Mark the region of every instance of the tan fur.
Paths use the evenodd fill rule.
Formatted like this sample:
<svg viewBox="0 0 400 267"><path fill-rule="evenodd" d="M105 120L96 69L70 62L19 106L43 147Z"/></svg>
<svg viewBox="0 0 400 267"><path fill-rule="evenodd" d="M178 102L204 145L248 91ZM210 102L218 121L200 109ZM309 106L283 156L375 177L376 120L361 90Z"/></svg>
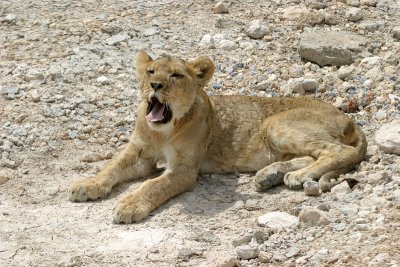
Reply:
<svg viewBox="0 0 400 267"><path fill-rule="evenodd" d="M127 146L121 154L114 159L96 176L73 182L70 187L70 200L75 201L83 201L105 197L115 185L123 182L148 176L157 172L156 165L159 160L167 161L167 168L160 176L146 181L135 191L125 196L116 203L113 213L114 223L128 223L140 221L156 208L174 196L191 189L195 184L196 178L199 173L257 172L253 183L255 189L261 191L283 183L292 188L301 188L304 182L310 180L318 180L323 191L327 191L338 182L336 178L341 174L349 171L365 157L367 143L365 137L358 126L344 114L329 104L308 98L263 98L243 96L222 96L208 97L203 88L212 77L214 70L214 64L208 57L202 57L190 62L170 57L162 57L154 62L144 51L137 55L136 73L143 102L140 105L135 129ZM166 124L148 122L145 117L148 103L155 93L161 102L170 104L173 116L171 121ZM159 82L165 85L162 89L156 92L150 86L150 82ZM173 73L183 74L181 78L172 78Z"/></svg>

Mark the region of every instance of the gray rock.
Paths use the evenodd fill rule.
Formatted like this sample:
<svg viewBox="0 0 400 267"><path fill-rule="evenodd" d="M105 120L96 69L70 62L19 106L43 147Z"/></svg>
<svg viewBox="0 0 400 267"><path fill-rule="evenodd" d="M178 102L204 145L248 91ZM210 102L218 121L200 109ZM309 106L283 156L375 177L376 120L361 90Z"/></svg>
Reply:
<svg viewBox="0 0 400 267"><path fill-rule="evenodd" d="M244 245L236 248L236 251L238 258L246 260L257 258L259 251L257 247L253 247L249 245Z"/></svg>
<svg viewBox="0 0 400 267"><path fill-rule="evenodd" d="M318 84L316 80L308 78L304 78L301 83L303 88L306 92L313 92L318 88Z"/></svg>
<svg viewBox="0 0 400 267"><path fill-rule="evenodd" d="M338 32L317 30L315 31L302 34L298 50L299 55L303 58L316 63L321 66L330 65L334 65L338 66L351 64L354 61L353 54L361 51L361 47L366 45L368 39L351 33L336 31Z"/></svg>
<svg viewBox="0 0 400 267"><path fill-rule="evenodd" d="M326 0L305 0L305 2L304 2L307 7L313 9L323 9L327 7L328 6L326 2Z"/></svg>
<svg viewBox="0 0 400 267"><path fill-rule="evenodd" d="M354 66L350 66L352 65L348 66L343 66L338 69L337 73L338 77L342 80L347 80L345 79L351 78L351 74L352 74L354 70Z"/></svg>
<svg viewBox="0 0 400 267"><path fill-rule="evenodd" d="M111 83L110 82L108 78L104 76L101 76L97 78L97 82L103 85L107 85Z"/></svg>
<svg viewBox="0 0 400 267"><path fill-rule="evenodd" d="M10 24L16 24L17 18L18 17L14 14L11 13L7 15L6 16L2 21L3 21Z"/></svg>
<svg viewBox="0 0 400 267"><path fill-rule="evenodd" d="M368 32L370 32L372 33L378 30L380 30L384 29L385 23L385 21L381 20L379 21L361 21L359 24L360 28Z"/></svg>
<svg viewBox="0 0 400 267"><path fill-rule="evenodd" d="M279 262L283 262L287 259L286 256L279 252L274 252L273 255L273 261Z"/></svg>
<svg viewBox="0 0 400 267"><path fill-rule="evenodd" d="M129 35L125 33L120 33L122 34L117 34L110 37L105 40L105 43L108 45L115 45L123 41L125 41L129 39Z"/></svg>
<svg viewBox="0 0 400 267"><path fill-rule="evenodd" d="M371 80L379 82L383 80L384 78L384 72L383 72L381 67L379 66L377 66L372 68L365 73L365 77Z"/></svg>
<svg viewBox="0 0 400 267"><path fill-rule="evenodd" d="M269 82L267 81L263 81L261 82L260 82L254 86L254 89L261 91L267 90L269 87Z"/></svg>
<svg viewBox="0 0 400 267"><path fill-rule="evenodd" d="M379 56L375 56L373 57L367 57L361 60L359 66L364 66L370 68L376 66L380 66L381 64L381 58Z"/></svg>
<svg viewBox="0 0 400 267"><path fill-rule="evenodd" d="M232 241L232 245L236 247L239 246L250 243L251 241L255 241L257 243L262 243L268 238L269 234L269 232L267 231L263 231L257 230L259 231L249 231L249 232L244 234L241 236L236 238Z"/></svg>
<svg viewBox="0 0 400 267"><path fill-rule="evenodd" d="M346 12L346 16L349 21L355 22L361 20L363 17L363 13L361 9L353 7L354 8L349 8Z"/></svg>
<svg viewBox="0 0 400 267"><path fill-rule="evenodd" d="M238 46L234 41L228 40L221 40L218 44L218 48L228 51L230 51L235 50Z"/></svg>
<svg viewBox="0 0 400 267"><path fill-rule="evenodd" d="M292 246L292 248L291 246L285 254L286 257L289 258L293 257L299 254L300 251L298 247Z"/></svg>
<svg viewBox="0 0 400 267"><path fill-rule="evenodd" d="M269 263L271 262L273 257L272 253L264 251L260 251L258 256L258 260L259 259L261 263Z"/></svg>
<svg viewBox="0 0 400 267"><path fill-rule="evenodd" d="M330 25L337 25L341 23L343 19L339 16L340 15L327 13L324 16L324 20L325 24Z"/></svg>
<svg viewBox="0 0 400 267"><path fill-rule="evenodd" d="M292 93L297 93L303 95L307 92L313 92L317 89L318 85L318 83L313 79L307 79L303 77L295 79L290 79L288 82L287 87L289 91L285 94L288 95Z"/></svg>
<svg viewBox="0 0 400 267"><path fill-rule="evenodd" d="M228 257L226 258L222 258L218 260L217 267L234 267L236 261L234 257Z"/></svg>
<svg viewBox="0 0 400 267"><path fill-rule="evenodd" d="M304 191L307 196L316 196L320 195L320 187L318 182L314 181L306 181L303 185Z"/></svg>
<svg viewBox="0 0 400 267"><path fill-rule="evenodd" d="M32 99L33 102L39 102L41 98L41 96L38 91L39 90L35 89L31 91L30 95Z"/></svg>
<svg viewBox="0 0 400 267"><path fill-rule="evenodd" d="M350 193L351 191L351 189L347 182L348 181L343 181L343 182L337 185L332 188L331 187L331 192L334 193Z"/></svg>
<svg viewBox="0 0 400 267"><path fill-rule="evenodd" d="M387 116L386 112L382 111L377 111L374 115L376 120L381 121L387 118Z"/></svg>
<svg viewBox="0 0 400 267"><path fill-rule="evenodd" d="M299 215L299 219L301 223L301 225L306 227L322 225L328 225L330 222L324 211L311 207L304 207L301 211Z"/></svg>
<svg viewBox="0 0 400 267"><path fill-rule="evenodd" d="M52 66L49 70L47 76L49 80L55 80L61 78L62 76L63 69L60 67Z"/></svg>
<svg viewBox="0 0 400 267"><path fill-rule="evenodd" d="M212 87L215 89L220 89L222 87L221 83L218 83L216 82L212 84Z"/></svg>
<svg viewBox="0 0 400 267"><path fill-rule="evenodd" d="M43 115L46 117L57 117L64 116L65 114L65 110L60 107L55 105L56 106L52 106L48 109L44 109L43 111Z"/></svg>
<svg viewBox="0 0 400 267"><path fill-rule="evenodd" d="M297 225L299 222L298 218L285 212L273 211L275 212L270 212L258 217L257 222L259 226L264 226L275 230L279 230L284 228L288 228L292 226Z"/></svg>
<svg viewBox="0 0 400 267"><path fill-rule="evenodd" d="M360 0L346 0L346 4L350 6L357 7L361 6L360 5Z"/></svg>
<svg viewBox="0 0 400 267"><path fill-rule="evenodd" d="M78 132L75 130L73 130L68 133L69 138L74 139L77 137Z"/></svg>
<svg viewBox="0 0 400 267"><path fill-rule="evenodd" d="M376 5L376 7L392 15L398 15L400 11L400 5L398 1L399 0L380 0Z"/></svg>
<svg viewBox="0 0 400 267"><path fill-rule="evenodd" d="M261 20L253 20L252 22L251 20L249 27L246 32L247 35L251 38L256 39L260 39L264 37L266 35L270 33L269 27Z"/></svg>
<svg viewBox="0 0 400 267"><path fill-rule="evenodd" d="M44 79L44 75L40 71L33 69L29 69L25 75L24 79L27 81L39 80L43 80Z"/></svg>
<svg viewBox="0 0 400 267"><path fill-rule="evenodd" d="M376 6L379 0L361 0L361 4L363 5L370 6Z"/></svg>
<svg viewBox="0 0 400 267"><path fill-rule="evenodd" d="M22 162L16 162L18 161L11 160L4 158L2 158L1 161L1 165L4 167L8 168L13 169L17 168L20 164Z"/></svg>
<svg viewBox="0 0 400 267"><path fill-rule="evenodd" d="M386 153L393 153L399 155L400 155L400 120L396 120L384 125L376 132L375 136L375 140L378 145L380 149Z"/></svg>
<svg viewBox="0 0 400 267"><path fill-rule="evenodd" d="M151 28L148 28L143 31L143 35L147 37L153 36L154 35L158 33L158 28L154 27L149 27Z"/></svg>
<svg viewBox="0 0 400 267"><path fill-rule="evenodd" d="M200 42L199 43L200 46L203 47L210 48L214 47L214 40L213 36L209 34L205 34L202 38Z"/></svg>
<svg viewBox="0 0 400 267"><path fill-rule="evenodd" d="M214 6L213 11L214 14L218 14L229 13L229 10L227 5L223 2L219 2Z"/></svg>
<svg viewBox="0 0 400 267"><path fill-rule="evenodd" d="M393 35L396 39L400 40L400 26L397 26L393 28L392 31Z"/></svg>
<svg viewBox="0 0 400 267"><path fill-rule="evenodd" d="M18 94L19 90L19 88L15 87L2 87L1 90L1 94L6 95L13 95Z"/></svg>

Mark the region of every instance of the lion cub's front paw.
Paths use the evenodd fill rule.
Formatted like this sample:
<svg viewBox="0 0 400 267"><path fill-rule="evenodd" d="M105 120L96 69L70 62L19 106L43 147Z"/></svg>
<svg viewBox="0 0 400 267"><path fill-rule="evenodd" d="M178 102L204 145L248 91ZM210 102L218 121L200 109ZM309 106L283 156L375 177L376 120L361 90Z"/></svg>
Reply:
<svg viewBox="0 0 400 267"><path fill-rule="evenodd" d="M89 200L93 200L106 197L111 190L111 185L110 185L99 179L95 177L90 178L86 178L78 180L72 182L69 188L69 198L71 201L80 202Z"/></svg>
<svg viewBox="0 0 400 267"><path fill-rule="evenodd" d="M151 210L151 206L147 202L143 200L139 200L139 198L135 196L128 196L118 201L115 206L113 210L113 223L124 223L128 224L129 223L138 222L147 217Z"/></svg>
<svg viewBox="0 0 400 267"><path fill-rule="evenodd" d="M308 174L303 172L302 170L298 170L298 171L289 172L285 175L284 180L284 182L289 188L294 189L301 189L303 188L303 184L307 181L311 181L313 180Z"/></svg>
<svg viewBox="0 0 400 267"><path fill-rule="evenodd" d="M280 172L278 172L266 171L262 170L257 172L255 176L253 181L252 186L255 191L260 192L264 191L272 187L277 186L283 183L283 181L284 173Z"/></svg>

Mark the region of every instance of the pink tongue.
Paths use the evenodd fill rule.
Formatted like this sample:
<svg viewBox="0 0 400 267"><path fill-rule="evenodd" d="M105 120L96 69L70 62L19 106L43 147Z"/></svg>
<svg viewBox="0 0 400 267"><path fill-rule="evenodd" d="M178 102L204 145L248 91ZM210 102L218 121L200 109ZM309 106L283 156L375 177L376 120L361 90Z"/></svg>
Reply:
<svg viewBox="0 0 400 267"><path fill-rule="evenodd" d="M163 119L163 115L165 107L166 106L158 102L154 104L154 106L148 115L146 115L146 119L151 122L155 122L160 121Z"/></svg>

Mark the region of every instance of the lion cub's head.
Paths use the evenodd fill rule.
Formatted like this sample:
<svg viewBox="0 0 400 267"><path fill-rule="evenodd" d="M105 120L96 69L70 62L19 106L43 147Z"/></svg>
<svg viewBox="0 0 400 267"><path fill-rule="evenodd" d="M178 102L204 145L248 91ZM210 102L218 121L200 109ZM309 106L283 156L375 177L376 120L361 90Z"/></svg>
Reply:
<svg viewBox="0 0 400 267"><path fill-rule="evenodd" d="M136 63L136 77L139 83L139 87L141 92L142 100L147 102L148 106L146 118L148 123L152 128L156 128L161 125L167 124L175 119L180 119L189 111L194 101L197 94L206 84L211 78L214 72L214 63L207 57L201 57L189 62L174 57L166 56L154 60L148 55L144 51L140 51L137 56Z"/></svg>

